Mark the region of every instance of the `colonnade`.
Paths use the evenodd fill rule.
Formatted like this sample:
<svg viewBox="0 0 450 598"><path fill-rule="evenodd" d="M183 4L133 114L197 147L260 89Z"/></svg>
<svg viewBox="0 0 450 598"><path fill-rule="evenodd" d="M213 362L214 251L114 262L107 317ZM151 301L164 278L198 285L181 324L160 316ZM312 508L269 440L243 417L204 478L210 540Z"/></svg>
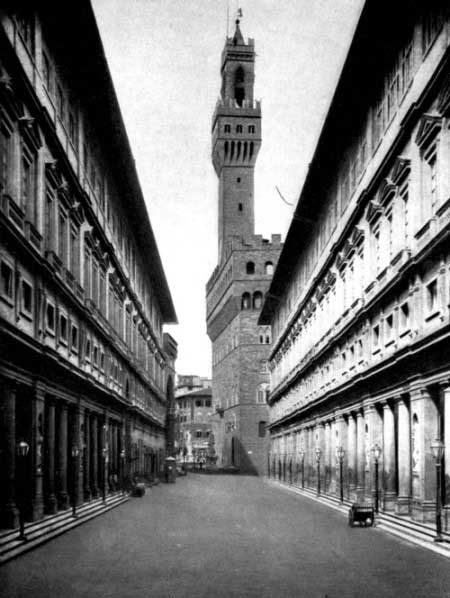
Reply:
<svg viewBox="0 0 450 598"><path fill-rule="evenodd" d="M31 386L23 385L11 379L0 378L0 395L2 440L0 468L1 527L11 528L17 526L19 501L26 520L38 520L46 514L54 513L121 489L126 471L125 454L125 428L123 416L112 414L93 406L88 407L81 400L75 401L68 397L57 396L38 384ZM29 448L25 456L19 449L21 443Z"/></svg>
<svg viewBox="0 0 450 598"><path fill-rule="evenodd" d="M435 516L437 476L436 463L431 447L436 438L445 444L441 470L441 482L446 528L450 528L450 382L428 385L420 383L382 397L365 397L362 401L319 417L309 419L272 432L271 445L267 466L269 476L327 494L340 496L342 484L344 498L353 501L373 500L376 494L375 469L379 471L378 494L381 509L411 516L419 521L431 521ZM342 460L342 479L338 454Z"/></svg>

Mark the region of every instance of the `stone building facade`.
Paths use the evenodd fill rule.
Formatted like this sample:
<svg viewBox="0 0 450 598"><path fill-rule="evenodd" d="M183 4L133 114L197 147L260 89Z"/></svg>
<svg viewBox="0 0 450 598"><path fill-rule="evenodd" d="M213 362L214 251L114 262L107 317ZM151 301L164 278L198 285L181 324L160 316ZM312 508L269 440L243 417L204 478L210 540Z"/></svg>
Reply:
<svg viewBox="0 0 450 598"><path fill-rule="evenodd" d="M219 466L234 466L243 472L262 473L266 459L268 410L266 399L269 383L267 363L271 345L270 328L257 324L264 297L271 280L281 247L281 235L273 235L271 242L254 233L254 168L261 142L261 105L253 97L255 50L252 38L245 43L237 21L235 36L227 39L222 55L221 73L222 79L221 93L214 113L212 127L212 159L219 182L218 216L219 262L207 284L207 330L212 343L213 362L212 375L213 401L216 412L213 430Z"/></svg>
<svg viewBox="0 0 450 598"><path fill-rule="evenodd" d="M211 457L214 446L214 437L212 433L212 418L213 414L212 403L212 389L210 385L202 387L180 393L176 393L177 417L177 452L179 459L190 463L198 461L201 458Z"/></svg>
<svg viewBox="0 0 450 598"><path fill-rule="evenodd" d="M104 486L109 493L118 490L119 478L136 473L155 474L165 453L168 403L173 397L174 364L177 350L175 341L161 330L164 323L175 322L176 316L147 212L92 9L86 1L33 10L21 2L0 10L0 413L1 428L0 479L1 527L14 527L17 523L17 500L23 502L27 520L34 520L67 508L69 502L82 503L100 495ZM27 442L30 450L19 472L16 451L19 441Z"/></svg>
<svg viewBox="0 0 450 598"><path fill-rule="evenodd" d="M304 470L306 486L318 487L316 451L320 450L320 480L323 493L338 494L341 482L335 449L344 448L343 481L346 499L370 499L375 494L375 445L380 446L380 490L382 507L424 522L435 517L436 469L430 446L437 439L445 444L442 472L442 498L447 516L450 506L450 234L450 22L447 4L366 1L298 203L259 323L272 326L270 421L271 448L269 473Z"/></svg>

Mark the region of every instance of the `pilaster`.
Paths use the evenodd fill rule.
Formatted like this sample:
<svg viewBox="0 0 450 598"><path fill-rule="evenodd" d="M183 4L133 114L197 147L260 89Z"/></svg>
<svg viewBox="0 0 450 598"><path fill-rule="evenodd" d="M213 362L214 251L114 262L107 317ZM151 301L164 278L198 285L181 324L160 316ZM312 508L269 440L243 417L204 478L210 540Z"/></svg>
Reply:
<svg viewBox="0 0 450 598"><path fill-rule="evenodd" d="M396 477L395 438L395 425L394 412L390 404L386 401L382 402L383 414L383 464L381 482L384 492L384 510L394 510L397 497L396 486Z"/></svg>
<svg viewBox="0 0 450 598"><path fill-rule="evenodd" d="M32 421L31 428L32 440L31 453L33 477L32 516L33 521L43 518L44 513L43 486L43 471L44 467L43 460L43 451L45 428L45 393L43 387L36 383L32 392Z"/></svg>
<svg viewBox="0 0 450 598"><path fill-rule="evenodd" d="M15 528L18 524L18 509L16 503L15 483L16 473L16 383L2 378L2 395L3 419L2 423L3 433L3 450L5 451L4 466L4 503L2 507L2 519L3 525L7 528Z"/></svg>

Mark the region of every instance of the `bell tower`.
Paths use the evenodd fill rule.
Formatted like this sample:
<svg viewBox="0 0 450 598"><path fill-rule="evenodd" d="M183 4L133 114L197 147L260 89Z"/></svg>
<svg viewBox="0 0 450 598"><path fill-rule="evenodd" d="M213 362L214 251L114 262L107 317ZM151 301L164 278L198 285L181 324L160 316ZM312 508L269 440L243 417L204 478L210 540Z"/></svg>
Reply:
<svg viewBox="0 0 450 598"><path fill-rule="evenodd" d="M214 112L212 126L212 161L219 180L218 223L219 255L219 264L225 257L227 241L234 236L248 238L254 235L254 167L261 143L261 104L253 98L255 56L254 40L249 39L246 45L239 26L239 20L236 20L236 28L233 38L227 38L222 54L221 67L222 80L221 93Z"/></svg>

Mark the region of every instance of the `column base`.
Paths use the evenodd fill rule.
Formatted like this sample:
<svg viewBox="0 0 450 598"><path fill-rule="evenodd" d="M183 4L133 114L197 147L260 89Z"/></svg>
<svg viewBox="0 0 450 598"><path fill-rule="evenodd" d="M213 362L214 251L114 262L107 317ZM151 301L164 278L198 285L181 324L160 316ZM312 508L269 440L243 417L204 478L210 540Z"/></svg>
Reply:
<svg viewBox="0 0 450 598"><path fill-rule="evenodd" d="M69 498L67 492L60 492L58 496L58 508L62 510L68 509L69 505Z"/></svg>
<svg viewBox="0 0 450 598"><path fill-rule="evenodd" d="M91 499L91 492L89 488L88 490L84 490L83 497L84 495L84 500L85 502L89 502Z"/></svg>
<svg viewBox="0 0 450 598"><path fill-rule="evenodd" d="M397 500L397 494L394 492L385 492L384 496L381 502L382 502L384 512L385 511L394 511L396 506Z"/></svg>
<svg viewBox="0 0 450 598"><path fill-rule="evenodd" d="M450 505L447 505L443 507L442 512L442 524L443 530L447 532L450 531Z"/></svg>
<svg viewBox="0 0 450 598"><path fill-rule="evenodd" d="M429 522L434 522L436 518L436 503L433 501L423 501L413 500L411 506L411 518L422 523Z"/></svg>
<svg viewBox="0 0 450 598"><path fill-rule="evenodd" d="M45 502L45 506L44 510L46 514L55 514L57 511L57 503L56 496L53 494L48 496Z"/></svg>
<svg viewBox="0 0 450 598"><path fill-rule="evenodd" d="M364 502L366 499L365 488L363 487L356 487L356 493L357 501L362 502Z"/></svg>
<svg viewBox="0 0 450 598"><path fill-rule="evenodd" d="M99 494L99 489L96 487L91 487L91 498L93 499L98 498Z"/></svg>
<svg viewBox="0 0 450 598"><path fill-rule="evenodd" d="M410 497L405 497L399 496L395 505L395 513L399 515L409 515L410 513Z"/></svg>
<svg viewBox="0 0 450 598"><path fill-rule="evenodd" d="M3 506L2 509L1 518L2 526L8 529L13 529L19 526L19 513L18 509L14 503L10 503Z"/></svg>
<svg viewBox="0 0 450 598"><path fill-rule="evenodd" d="M33 502L32 507L32 514L31 512L32 521L36 521L42 519L44 515L44 506L42 497L36 497Z"/></svg>

